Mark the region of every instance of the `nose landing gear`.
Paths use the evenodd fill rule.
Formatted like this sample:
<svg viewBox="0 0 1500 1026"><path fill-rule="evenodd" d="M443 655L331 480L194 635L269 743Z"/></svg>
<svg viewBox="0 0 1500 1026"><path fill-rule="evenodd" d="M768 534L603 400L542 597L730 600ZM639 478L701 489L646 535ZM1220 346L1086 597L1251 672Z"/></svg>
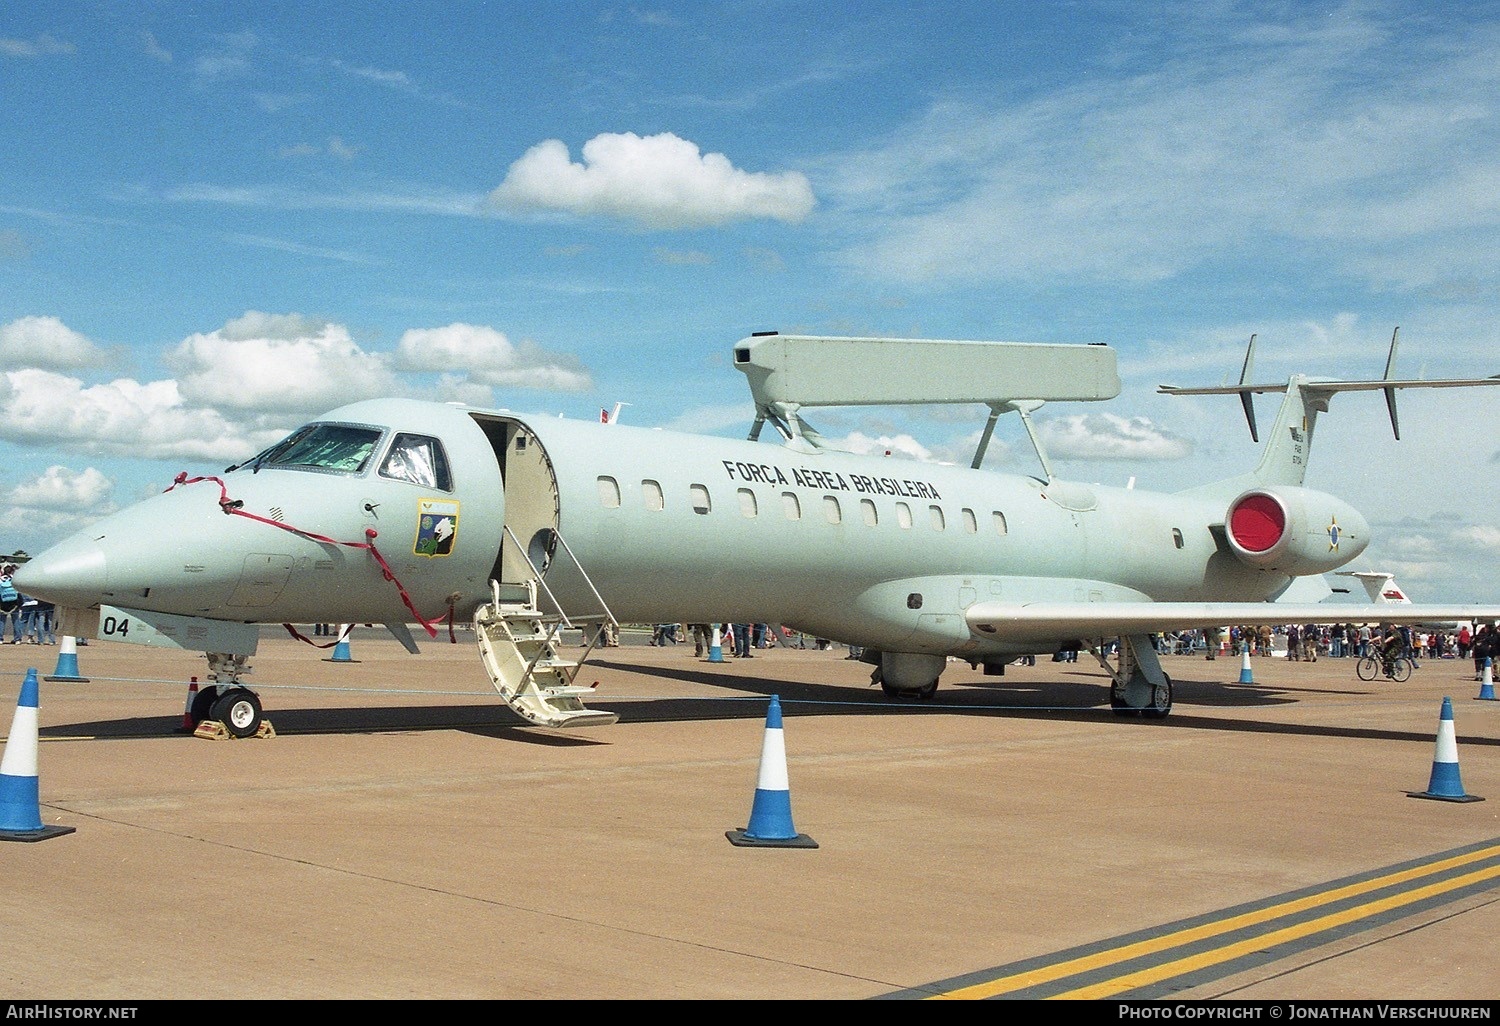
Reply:
<svg viewBox="0 0 1500 1026"><path fill-rule="evenodd" d="M196 735L205 737L203 723L215 723L222 726L224 735L231 738L246 738L256 736L274 736L270 723L263 718L263 709L258 696L240 682L241 676L249 673L246 656L224 653L207 653L210 686L197 692L193 697L189 711Z"/></svg>

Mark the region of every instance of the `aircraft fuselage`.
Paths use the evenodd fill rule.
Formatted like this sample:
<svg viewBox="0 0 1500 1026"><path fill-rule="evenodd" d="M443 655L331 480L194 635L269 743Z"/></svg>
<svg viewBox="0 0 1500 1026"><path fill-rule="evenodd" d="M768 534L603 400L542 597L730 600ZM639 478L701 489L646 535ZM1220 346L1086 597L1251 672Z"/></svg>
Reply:
<svg viewBox="0 0 1500 1026"><path fill-rule="evenodd" d="M820 450L806 453L779 445L401 400L374 400L336 409L317 422L364 435L357 465L280 465L274 455L208 479L181 482L165 493L106 518L34 560L23 575L32 590L65 606L113 606L240 622L412 622L401 588L420 616L468 618L490 595L489 580L523 580L535 566L560 609L575 621L603 614L593 588L621 622L769 621L849 643L891 651L958 654L977 659L1038 649L971 632L962 613L973 602L1260 601L1274 596L1291 580L1286 573L1247 565L1224 545L1221 526L1236 491L1163 494ZM397 438L439 442L443 474L414 483L391 470ZM1343 551L1330 544L1329 570L1355 557L1369 537L1362 518L1348 505L1320 495L1341 526Z"/></svg>

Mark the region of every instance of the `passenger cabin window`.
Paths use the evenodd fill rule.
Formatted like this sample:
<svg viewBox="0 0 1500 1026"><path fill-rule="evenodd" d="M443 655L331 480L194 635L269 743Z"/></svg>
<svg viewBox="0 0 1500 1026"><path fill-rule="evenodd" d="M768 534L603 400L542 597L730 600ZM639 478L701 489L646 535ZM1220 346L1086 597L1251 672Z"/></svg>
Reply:
<svg viewBox="0 0 1500 1026"><path fill-rule="evenodd" d="M877 526L878 522L878 513L875 505L873 501L869 499L861 499L860 506L862 518L865 525L872 527Z"/></svg>
<svg viewBox="0 0 1500 1026"><path fill-rule="evenodd" d="M1184 540L1183 535L1180 529L1172 528L1172 535L1174 544L1177 549L1182 549L1184 546Z"/></svg>
<svg viewBox="0 0 1500 1026"><path fill-rule="evenodd" d="M343 424L318 423L304 426L280 442L265 450L251 460L232 469L273 467L349 473L358 473L364 470L382 435L381 429Z"/></svg>
<svg viewBox="0 0 1500 1026"><path fill-rule="evenodd" d="M1009 532L1006 518L1002 511L992 511L992 517L997 535L1005 535Z"/></svg>
<svg viewBox="0 0 1500 1026"><path fill-rule="evenodd" d="M755 518L758 514L758 503L754 492L746 487L736 490L742 515L746 518Z"/></svg>
<svg viewBox="0 0 1500 1026"><path fill-rule="evenodd" d="M380 477L407 482L425 488L452 491L452 484L448 464L443 447L436 438L400 432L395 437L379 470Z"/></svg>
<svg viewBox="0 0 1500 1026"><path fill-rule="evenodd" d="M617 481L613 477L601 476L597 480L601 507L606 508L619 508L621 504L621 492Z"/></svg>
<svg viewBox="0 0 1500 1026"><path fill-rule="evenodd" d="M961 515L964 529L966 533L973 534L977 533L977 520L974 511L968 508L962 508Z"/></svg>
<svg viewBox="0 0 1500 1026"><path fill-rule="evenodd" d="M665 508L662 489L659 483L653 480L642 480L642 487L643 500L646 509L652 511L661 511Z"/></svg>
<svg viewBox="0 0 1500 1026"><path fill-rule="evenodd" d="M823 496L823 505L825 518L829 524L840 524L842 518L840 505L837 497L830 495Z"/></svg>
<svg viewBox="0 0 1500 1026"><path fill-rule="evenodd" d="M701 484L691 484L690 489L691 506L696 514L705 515L711 511L711 502L708 488Z"/></svg>
<svg viewBox="0 0 1500 1026"><path fill-rule="evenodd" d="M937 531L944 531L946 525L945 516L941 507L934 505L929 507L930 521L932 528Z"/></svg>
<svg viewBox="0 0 1500 1026"><path fill-rule="evenodd" d="M904 502L897 502L896 506L897 520L900 527L904 529L911 529L913 522L911 510L908 504Z"/></svg>
<svg viewBox="0 0 1500 1026"><path fill-rule="evenodd" d="M789 492L782 492L782 502L784 514L787 520L799 520L801 516L800 503L795 493Z"/></svg>

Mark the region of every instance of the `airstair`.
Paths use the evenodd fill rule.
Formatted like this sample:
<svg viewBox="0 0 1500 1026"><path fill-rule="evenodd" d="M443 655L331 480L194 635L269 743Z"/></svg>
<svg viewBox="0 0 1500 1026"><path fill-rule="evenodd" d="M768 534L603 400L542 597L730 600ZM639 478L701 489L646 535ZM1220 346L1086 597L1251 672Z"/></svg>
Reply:
<svg viewBox="0 0 1500 1026"><path fill-rule="evenodd" d="M554 608L562 609L528 558L534 576L525 581L504 583L490 580L492 601L480 606L475 613L475 630L483 661L497 692L513 710L532 723L557 729L608 725L617 722L617 713L587 709L582 700L595 689L574 684L579 670L597 642L600 631L584 630L588 646L576 661L560 655L562 629L578 629L564 613L543 613L538 602L539 587L546 590ZM603 617L613 625L614 618L605 607Z"/></svg>

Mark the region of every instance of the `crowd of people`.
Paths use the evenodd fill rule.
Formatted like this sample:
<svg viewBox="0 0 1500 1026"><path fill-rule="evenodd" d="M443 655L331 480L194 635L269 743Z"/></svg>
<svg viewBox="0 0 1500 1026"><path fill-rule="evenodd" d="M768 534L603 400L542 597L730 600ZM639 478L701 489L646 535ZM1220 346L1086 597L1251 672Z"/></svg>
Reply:
<svg viewBox="0 0 1500 1026"><path fill-rule="evenodd" d="M1279 626L1234 626L1224 629L1195 630L1161 635L1157 650L1164 654L1194 654L1202 651L1208 660L1221 654L1262 656L1283 655L1290 661L1316 662L1319 658L1361 658L1366 656L1405 657L1417 665L1428 659L1474 659L1476 679L1480 679L1484 658L1500 658L1500 627L1493 623L1459 624L1454 629L1388 624L1346 622L1327 624L1290 624Z"/></svg>
<svg viewBox="0 0 1500 1026"><path fill-rule="evenodd" d="M692 640L695 657L702 658L710 654L716 630L722 655L733 658L753 658L753 650L767 649L778 643L797 649L813 648L825 651L833 646L830 641L801 634L783 627L775 628L766 623L666 623L650 625L651 636L647 644L654 647L666 647ZM600 626L594 642L600 647L619 647L620 641L618 624L606 623ZM858 648L851 648L851 658L858 658Z"/></svg>
<svg viewBox="0 0 1500 1026"><path fill-rule="evenodd" d="M15 564L0 565L0 644L19 644L23 643L55 645L55 607L52 603L19 593L12 578L17 568ZM11 635L7 641L7 631Z"/></svg>
<svg viewBox="0 0 1500 1026"><path fill-rule="evenodd" d="M1415 666L1428 659L1474 659L1475 680L1481 679L1484 658L1500 659L1500 624L1458 624L1454 630L1373 623L1344 622L1327 624L1289 624L1277 626L1235 626L1165 633L1155 636L1159 655L1199 655L1211 660L1221 655L1237 657L1247 652L1256 657L1283 656L1289 661L1314 662L1321 658L1406 657ZM730 658L753 658L754 650L772 647L778 639L791 647L824 650L834 647L832 642L761 623L676 623L651 625L650 646L673 646L691 640L696 659L709 655L716 630L723 655ZM606 648L619 645L619 627L606 625L596 643ZM1077 650L1053 654L1052 661L1075 661ZM849 659L861 658L860 648L847 646ZM1021 665L1036 665L1035 655L1020 658Z"/></svg>

